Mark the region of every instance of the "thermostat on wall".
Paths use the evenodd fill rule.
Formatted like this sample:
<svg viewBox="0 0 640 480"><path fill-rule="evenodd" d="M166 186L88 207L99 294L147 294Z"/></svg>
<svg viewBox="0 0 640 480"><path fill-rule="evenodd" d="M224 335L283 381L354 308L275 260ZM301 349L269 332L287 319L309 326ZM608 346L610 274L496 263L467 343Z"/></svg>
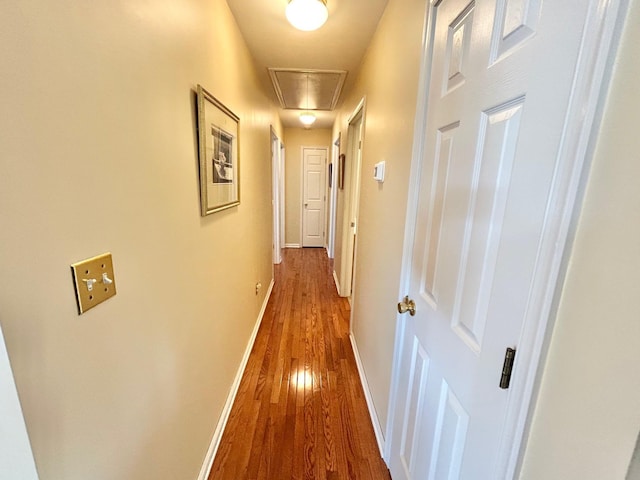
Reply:
<svg viewBox="0 0 640 480"><path fill-rule="evenodd" d="M374 179L379 182L383 182L384 180L385 168L385 160L374 165Z"/></svg>

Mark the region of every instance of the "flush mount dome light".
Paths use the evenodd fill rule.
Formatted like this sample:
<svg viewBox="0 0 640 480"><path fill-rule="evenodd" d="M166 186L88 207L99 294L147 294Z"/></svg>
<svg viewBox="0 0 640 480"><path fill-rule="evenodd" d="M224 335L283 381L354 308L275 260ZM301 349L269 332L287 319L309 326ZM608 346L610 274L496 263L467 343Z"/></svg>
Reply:
<svg viewBox="0 0 640 480"><path fill-rule="evenodd" d="M297 29L305 31L312 31L321 27L326 21L328 17L328 11L326 5L326 0L290 0L286 8L286 17L291 24Z"/></svg>
<svg viewBox="0 0 640 480"><path fill-rule="evenodd" d="M299 117L300 120L304 125L309 126L315 122L316 118L314 114L310 112L303 112Z"/></svg>

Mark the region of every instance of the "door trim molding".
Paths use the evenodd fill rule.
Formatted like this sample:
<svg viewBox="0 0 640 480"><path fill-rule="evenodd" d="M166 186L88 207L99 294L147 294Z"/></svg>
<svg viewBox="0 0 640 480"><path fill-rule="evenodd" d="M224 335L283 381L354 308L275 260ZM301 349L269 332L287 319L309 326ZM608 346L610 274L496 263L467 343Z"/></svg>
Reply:
<svg viewBox="0 0 640 480"><path fill-rule="evenodd" d="M555 308L562 289L565 268L571 250L572 236L571 226L579 214L581 203L581 182L592 157L609 79L611 62L615 54L620 28L626 15L627 0L591 0L584 28L558 156L553 186L549 197L530 297L528 302L514 375L525 380L516 382L512 388L514 400L510 402L505 424L506 432L499 453L496 478L515 478L520 471L538 393L538 388L555 315ZM415 225L417 215L421 160L424 153L424 141L422 137L426 124L433 39L434 10L441 0L431 0L425 18L414 135L399 294L399 299L408 292ZM397 405L401 343L405 320L398 314L386 431L385 460L390 462L394 412Z"/></svg>
<svg viewBox="0 0 640 480"><path fill-rule="evenodd" d="M355 202L359 202L359 198L355 198L358 187L360 180L359 169L361 172L362 152L365 144L366 128L366 96L363 96L347 119L346 147L342 152L350 158L349 173L349 182L345 188L343 195L345 196L343 222L342 249L341 259L340 282L342 290L339 296L352 298L354 294L355 282L356 244L350 246L352 227L350 226ZM351 158L349 150L352 145L352 124L360 117L360 138L361 144L358 158ZM350 325L353 315L353 310L351 311Z"/></svg>
<svg viewBox="0 0 640 480"><path fill-rule="evenodd" d="M281 142L272 125L270 127L271 172L272 180L271 199L272 197L272 263L277 264L282 262L281 246L282 244L281 233L284 220L281 215L281 205L283 200L281 180L281 168L282 164L281 159L281 150L280 148Z"/></svg>
<svg viewBox="0 0 640 480"><path fill-rule="evenodd" d="M333 165L331 171L331 178L327 180L327 184L331 184L331 188L328 193L328 220L327 243L327 251L329 258L333 259L335 255L335 241L337 197L337 192L338 188L337 181L337 168L339 161L340 141L341 135L339 134L337 139L331 143L331 160L328 164Z"/></svg>

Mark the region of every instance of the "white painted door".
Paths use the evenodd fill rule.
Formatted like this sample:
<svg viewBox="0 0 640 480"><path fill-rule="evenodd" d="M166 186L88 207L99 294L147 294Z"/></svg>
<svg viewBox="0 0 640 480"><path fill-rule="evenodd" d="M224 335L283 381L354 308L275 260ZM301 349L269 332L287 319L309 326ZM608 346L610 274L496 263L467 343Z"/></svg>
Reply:
<svg viewBox="0 0 640 480"><path fill-rule="evenodd" d="M326 177L325 172L327 156L327 150L316 148L303 148L303 195L302 218L303 247L324 247L325 205Z"/></svg>
<svg viewBox="0 0 640 480"><path fill-rule="evenodd" d="M397 362L388 460L394 480L496 480L510 477L505 458L514 442L513 412L523 407L522 382L536 370L526 372L527 358L516 355L515 372L509 390L498 387L507 346L518 351L531 337L532 288L539 283L539 253L549 219L550 200L559 167L558 159L587 12L598 2L523 0L445 0L432 3L429 15L430 53L427 110L415 231L411 256L408 294L416 303L417 314L400 316Z"/></svg>

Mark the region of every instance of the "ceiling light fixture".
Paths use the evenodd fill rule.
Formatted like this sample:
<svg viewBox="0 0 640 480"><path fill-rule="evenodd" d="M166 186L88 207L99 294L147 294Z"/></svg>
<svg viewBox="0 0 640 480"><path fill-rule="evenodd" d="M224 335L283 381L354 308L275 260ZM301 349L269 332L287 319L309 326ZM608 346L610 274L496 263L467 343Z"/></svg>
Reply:
<svg viewBox="0 0 640 480"><path fill-rule="evenodd" d="M302 123L307 126L309 126L313 124L316 120L316 118L314 114L310 112L304 112L300 114L299 118L301 122Z"/></svg>
<svg viewBox="0 0 640 480"><path fill-rule="evenodd" d="M305 31L312 31L321 27L326 21L328 17L328 10L326 4L326 0L290 0L285 12L287 20L296 28Z"/></svg>
<svg viewBox="0 0 640 480"><path fill-rule="evenodd" d="M309 111L309 72L306 75L306 97L305 104L306 106L305 111L300 114L299 118L301 122L307 127L311 125L316 121L316 117L313 113Z"/></svg>

